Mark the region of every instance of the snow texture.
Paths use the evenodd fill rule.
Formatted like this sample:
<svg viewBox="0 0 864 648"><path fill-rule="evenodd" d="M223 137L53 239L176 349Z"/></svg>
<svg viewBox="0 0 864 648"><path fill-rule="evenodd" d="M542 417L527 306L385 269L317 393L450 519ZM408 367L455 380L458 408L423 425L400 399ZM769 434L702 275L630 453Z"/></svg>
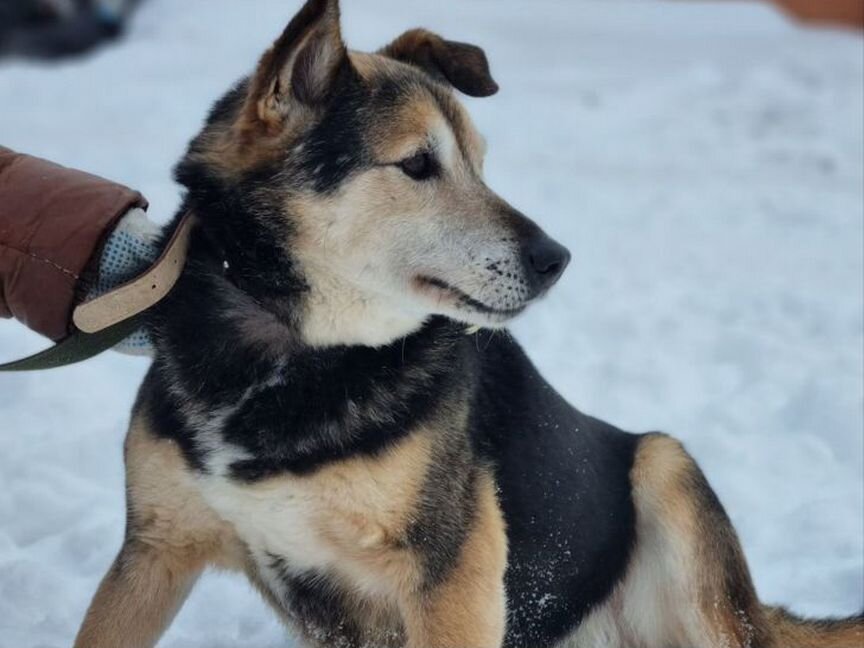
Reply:
<svg viewBox="0 0 864 648"><path fill-rule="evenodd" d="M860 34L836 30L804 30L765 7L741 3L699 4L501 0L345 0L345 33L353 48L374 49L417 23L486 48L503 91L494 99L470 101L470 107L490 143L489 183L573 249L574 261L561 284L514 327L545 375L579 408L634 431L661 429L682 438L704 468L739 530L762 598L813 615L851 614L864 605L864 450L862 436L862 264L864 45ZM297 7L289 0L152 0L144 4L127 40L83 60L51 66L17 62L0 66L0 143L126 182L149 196L153 218L168 219L180 198L169 172L215 98L247 71ZM122 540L124 521L122 442L129 409L147 362L110 354L81 366L47 373L0 377L0 648L51 648L69 646L91 596ZM212 574L204 578L161 645L167 648L269 648L291 643L273 616L240 576ZM11 359L46 344L18 324L0 323L0 358Z"/></svg>

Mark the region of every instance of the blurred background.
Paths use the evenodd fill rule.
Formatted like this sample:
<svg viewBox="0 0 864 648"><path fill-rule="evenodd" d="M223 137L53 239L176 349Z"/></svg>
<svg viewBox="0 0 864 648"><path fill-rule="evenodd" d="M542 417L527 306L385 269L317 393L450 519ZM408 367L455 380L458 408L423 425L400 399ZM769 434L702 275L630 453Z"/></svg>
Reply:
<svg viewBox="0 0 864 648"><path fill-rule="evenodd" d="M1 0L0 5L0 55L15 55L46 59L54 59L83 54L98 46L121 36L136 7L145 0ZM864 28L864 3L860 0L764 0L772 2L791 16L803 21Z"/></svg>
<svg viewBox="0 0 864 648"><path fill-rule="evenodd" d="M417 24L485 47L502 90L495 98L467 102L490 146L486 172L491 185L575 252L572 266L553 293L515 324L515 333L550 380L579 408L633 431L661 429L682 438L703 466L738 528L762 599L811 615L849 615L864 607L864 33L864 2L857 0L718 1L663 0L342 0L346 39L356 49L375 49ZM125 182L148 196L152 219L165 222L179 205L180 191L170 172L214 100L252 66L300 5L299 0L0 0L0 144ZM0 648L69 646L92 593L120 544L124 525L122 443L128 412L147 361L108 354L78 367L0 380ZM196 591L162 645L171 648L284 647L284 631L240 577L210 573ZM12 359L47 345L18 324L0 321L0 359Z"/></svg>

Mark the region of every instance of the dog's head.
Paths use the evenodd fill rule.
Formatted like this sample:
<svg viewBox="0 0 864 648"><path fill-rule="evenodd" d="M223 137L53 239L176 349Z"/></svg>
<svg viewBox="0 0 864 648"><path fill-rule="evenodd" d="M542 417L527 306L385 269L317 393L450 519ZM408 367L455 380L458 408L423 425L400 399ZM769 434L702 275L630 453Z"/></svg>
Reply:
<svg viewBox="0 0 864 648"><path fill-rule="evenodd" d="M569 262L569 252L488 188L483 179L484 142L454 91L481 98L498 92L484 52L475 46L449 41L424 30L411 30L375 54L348 51L341 37L338 0L309 0L260 62L254 75L217 104L204 131L193 143L177 174L193 196L217 193L215 201L235 207L220 218L231 220L232 235L241 238L249 227L274 245L270 253L256 255L269 263L281 255L308 287L302 328L311 343L385 343L409 332L431 315L440 314L472 325L501 326L555 284Z"/></svg>

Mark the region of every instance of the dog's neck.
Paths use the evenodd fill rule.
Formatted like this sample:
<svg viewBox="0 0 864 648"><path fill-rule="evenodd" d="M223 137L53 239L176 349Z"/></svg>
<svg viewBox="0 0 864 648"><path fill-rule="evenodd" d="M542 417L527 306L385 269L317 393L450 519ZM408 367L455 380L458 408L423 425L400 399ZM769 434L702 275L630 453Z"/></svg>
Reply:
<svg viewBox="0 0 864 648"><path fill-rule="evenodd" d="M371 293L332 273L325 267L276 254L271 248L259 245L243 247L243 242L223 236L205 228L198 228L192 235L188 266L175 297L159 310L162 326L200 330L201 335L221 336L224 332L215 328L233 328L232 342L260 351L271 350L273 355L339 347L361 347L382 348L420 331L429 318L421 313L408 311L388 297ZM215 330L205 332L201 327L205 324Z"/></svg>
<svg viewBox="0 0 864 648"><path fill-rule="evenodd" d="M307 345L318 348L337 346L355 346L382 347L404 338L421 329L428 317L420 313L411 312L389 297L372 293L356 286L351 282L330 272L327 268L309 264L302 264L302 275L309 288L304 295L299 329L301 337Z"/></svg>
<svg viewBox="0 0 864 648"><path fill-rule="evenodd" d="M327 264L289 256L279 245L270 241L278 237L267 233L238 232L233 229L225 231L210 229L200 232L206 241L197 256L205 262L211 273L223 277L239 293L232 302L242 305L251 330L255 319L267 323L264 327L272 331L273 316L291 325L284 333L299 338L296 342L315 348L342 346L382 347L420 330L428 318L426 314L409 311L395 299L371 292L334 273ZM268 312L255 314L252 304Z"/></svg>
<svg viewBox="0 0 864 648"><path fill-rule="evenodd" d="M216 471L228 471L237 479L256 481L288 470L305 471L355 452L378 452L440 410L442 399L467 399L473 383L465 378L472 359L473 344L464 334L464 326L443 317L432 317L412 331L407 320L377 315L375 299L348 300L349 317L370 317L358 327L369 339L378 334L373 327L406 334L385 344L344 343L347 335L340 321L314 323L315 328L343 341L339 344L310 345L303 333L306 302L310 294L325 302L312 310L335 318L340 304L327 292L307 284L300 288L259 286L251 269L226 267L219 246L210 245L204 231L193 231L187 266L173 292L151 312L149 326L157 350L150 383L160 396L155 399L174 425L224 432L242 452L236 455L211 457L193 444L184 448L190 463Z"/></svg>

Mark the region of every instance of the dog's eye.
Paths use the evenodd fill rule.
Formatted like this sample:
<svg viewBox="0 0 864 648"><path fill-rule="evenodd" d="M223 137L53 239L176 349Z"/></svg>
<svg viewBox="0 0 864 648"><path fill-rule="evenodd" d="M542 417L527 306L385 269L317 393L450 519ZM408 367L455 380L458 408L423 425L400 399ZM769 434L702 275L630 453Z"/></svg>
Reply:
<svg viewBox="0 0 864 648"><path fill-rule="evenodd" d="M437 173L437 163L431 152L425 151L416 154L411 157L404 160L398 164L399 168L407 175L413 179L419 181L429 179Z"/></svg>

